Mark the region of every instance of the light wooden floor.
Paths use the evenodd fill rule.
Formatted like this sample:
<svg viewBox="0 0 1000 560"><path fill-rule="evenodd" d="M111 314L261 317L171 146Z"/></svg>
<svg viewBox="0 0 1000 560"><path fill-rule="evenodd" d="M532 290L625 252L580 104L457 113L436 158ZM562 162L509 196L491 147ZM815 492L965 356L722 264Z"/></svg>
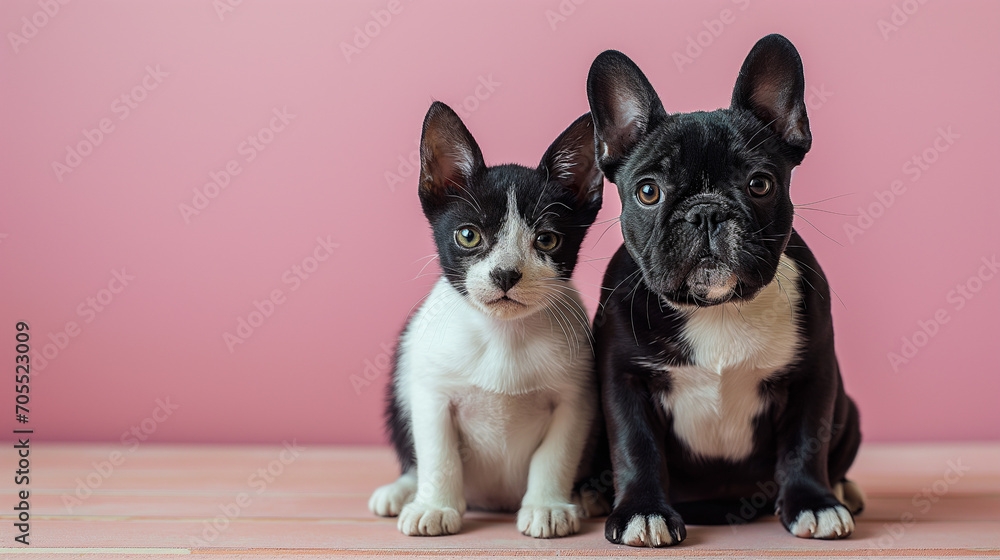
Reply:
<svg viewBox="0 0 1000 560"><path fill-rule="evenodd" d="M31 451L31 548L0 550L20 557L149 558L183 554L228 558L318 558L382 556L433 558L443 556L539 557L550 556L595 557L635 556L748 557L995 557L1000 556L1000 444L902 445L869 445L863 448L852 475L869 493L868 509L860 516L854 537L843 541L812 541L791 537L773 517L744 527L689 527L687 540L678 548L650 550L615 546L603 539L603 519L585 521L581 534L564 539L538 540L519 535L511 515L469 513L459 536L416 538L399 535L394 520L374 518L365 507L372 488L394 479L397 467L389 449L307 446L295 457L275 446L172 446L144 444L132 452L120 445L48 445L36 442ZM2 452L0 484L0 547L13 546L14 495L12 449Z"/></svg>

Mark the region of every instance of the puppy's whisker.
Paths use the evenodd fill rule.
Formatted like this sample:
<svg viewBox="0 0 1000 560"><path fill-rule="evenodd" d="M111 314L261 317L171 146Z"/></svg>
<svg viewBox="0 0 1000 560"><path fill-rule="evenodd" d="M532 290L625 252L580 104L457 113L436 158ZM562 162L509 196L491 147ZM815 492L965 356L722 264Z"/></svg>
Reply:
<svg viewBox="0 0 1000 560"><path fill-rule="evenodd" d="M796 212L793 214L803 220L814 229L822 235L839 246L843 247L843 245L839 242L825 233L816 226L809 220L803 216Z"/></svg>
<svg viewBox="0 0 1000 560"><path fill-rule="evenodd" d="M778 117L777 117L757 130L748 140L741 150L746 150L747 146L749 146L750 142L761 132L768 129L773 123L777 121Z"/></svg>
<svg viewBox="0 0 1000 560"><path fill-rule="evenodd" d="M838 212L822 209L816 208L812 208L796 205L793 207L797 210L806 210L820 212L834 215L850 217L857 217L859 214L853 214Z"/></svg>
<svg viewBox="0 0 1000 560"><path fill-rule="evenodd" d="M832 200L838 199L844 197L853 195L855 193L844 193L846 194L841 194L816 201L802 204L798 205L794 205L797 207L801 207L810 206Z"/></svg>

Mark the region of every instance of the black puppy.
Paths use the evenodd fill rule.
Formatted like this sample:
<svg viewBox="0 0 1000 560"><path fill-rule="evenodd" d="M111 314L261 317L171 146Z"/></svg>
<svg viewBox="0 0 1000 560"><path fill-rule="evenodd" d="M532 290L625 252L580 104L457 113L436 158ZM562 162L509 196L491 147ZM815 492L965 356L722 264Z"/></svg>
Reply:
<svg viewBox="0 0 1000 560"><path fill-rule="evenodd" d="M790 175L812 145L805 106L802 65L795 47L782 36L772 35L759 40L740 69L729 109L668 115L651 85L636 65L619 51L606 51L594 61L587 81L600 168L620 190L624 244L612 259L605 276L601 310L595 320L597 363L614 469L616 504L605 525L608 540L635 546L665 546L685 539L685 523L741 523L776 509L785 527L798 537L837 538L850 535L865 500L859 488L844 477L861 443L857 408L844 391L835 353L828 284L815 258L792 227L793 207L789 194Z"/></svg>

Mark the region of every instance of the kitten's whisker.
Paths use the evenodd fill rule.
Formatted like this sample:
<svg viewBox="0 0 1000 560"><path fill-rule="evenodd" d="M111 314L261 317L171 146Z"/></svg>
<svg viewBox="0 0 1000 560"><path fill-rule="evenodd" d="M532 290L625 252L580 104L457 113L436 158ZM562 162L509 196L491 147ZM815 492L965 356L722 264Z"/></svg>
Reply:
<svg viewBox="0 0 1000 560"><path fill-rule="evenodd" d="M613 226L615 222L620 221L620 217L613 219L609 225L605 229L594 243L593 246L596 247L607 232Z"/></svg>

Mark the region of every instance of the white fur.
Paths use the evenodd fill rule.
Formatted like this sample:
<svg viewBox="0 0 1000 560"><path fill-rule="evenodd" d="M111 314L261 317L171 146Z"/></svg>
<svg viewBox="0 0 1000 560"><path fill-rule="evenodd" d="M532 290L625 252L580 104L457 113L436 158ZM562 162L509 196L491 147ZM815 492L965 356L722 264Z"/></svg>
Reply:
<svg viewBox="0 0 1000 560"><path fill-rule="evenodd" d="M843 505L816 511L808 510L802 511L789 528L790 532L796 536L803 538L833 539L846 537L853 533L855 526L853 518L848 510Z"/></svg>
<svg viewBox="0 0 1000 560"><path fill-rule="evenodd" d="M630 519L622 535L622 543L631 546L637 546L660 547L674 544L674 540L663 517L659 515L648 515L637 514Z"/></svg>
<svg viewBox="0 0 1000 560"><path fill-rule="evenodd" d="M801 297L797 290L798 271L794 262L782 254L778 277L762 290L751 302L729 303L689 310L683 336L692 350L693 365L677 366L648 361L642 364L669 371L672 389L659 397L664 410L673 416L673 431L695 453L707 458L744 459L753 449L753 421L768 404L759 391L760 383L781 371L794 362L801 343L797 317L797 306Z"/></svg>
<svg viewBox="0 0 1000 560"><path fill-rule="evenodd" d="M410 419L417 461L416 492L401 511L398 526L403 533L417 535L457 533L466 506L495 510L521 509L517 525L522 532L537 537L563 536L579 530L582 509L572 503L572 488L592 419L596 413L596 388L586 312L571 282L554 280L554 270L531 248L535 233L519 217L512 197L509 203L513 208L495 245L485 260L470 268L467 284L468 296L464 296L442 277L411 321L401 340L396 375L396 389L403 415ZM507 295L524 303L523 308L497 310L488 303L499 296L487 275L497 266L519 267L524 277ZM379 491L372 497L373 511L391 513L406 491L405 487Z"/></svg>

